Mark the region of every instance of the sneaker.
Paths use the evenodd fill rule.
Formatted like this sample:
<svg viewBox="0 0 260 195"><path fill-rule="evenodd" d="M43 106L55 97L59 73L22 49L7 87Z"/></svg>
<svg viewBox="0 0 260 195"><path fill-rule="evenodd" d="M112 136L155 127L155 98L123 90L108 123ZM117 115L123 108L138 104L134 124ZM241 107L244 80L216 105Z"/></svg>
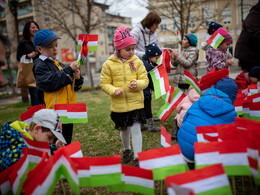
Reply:
<svg viewBox="0 0 260 195"><path fill-rule="evenodd" d="M134 164L134 166L139 167L139 163L138 158L135 158L133 162Z"/></svg>
<svg viewBox="0 0 260 195"><path fill-rule="evenodd" d="M131 161L132 157L132 151L130 149L126 149L128 150L123 151L123 159L122 160L124 164L126 164Z"/></svg>
<svg viewBox="0 0 260 195"><path fill-rule="evenodd" d="M149 119L148 120L148 131L151 132L160 132L161 130L161 128L156 126L154 123L153 119L151 118Z"/></svg>
<svg viewBox="0 0 260 195"><path fill-rule="evenodd" d="M145 124L141 124L141 131L143 131L148 130L148 126L144 125Z"/></svg>

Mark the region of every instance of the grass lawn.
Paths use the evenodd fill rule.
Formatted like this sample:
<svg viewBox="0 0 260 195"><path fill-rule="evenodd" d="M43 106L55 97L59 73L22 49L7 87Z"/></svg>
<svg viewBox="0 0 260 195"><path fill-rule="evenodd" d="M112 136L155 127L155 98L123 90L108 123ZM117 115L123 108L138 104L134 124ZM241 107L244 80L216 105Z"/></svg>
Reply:
<svg viewBox="0 0 260 195"><path fill-rule="evenodd" d="M86 102L87 108L89 123L85 124L74 124L73 141L79 140L84 156L109 156L121 154L123 149L119 133L120 132L114 129L114 125L110 117L110 97L100 90L93 90L95 91L77 92L77 102L79 103ZM10 121L19 120L20 114L26 111L28 104L22 103L18 103L16 104L0 106L0 127L2 128L5 122ZM160 142L160 132L153 133L146 131L142 131L143 141L143 150L147 150L161 147ZM236 194L254 194L253 182L251 178L247 177L235 177L236 189ZM108 194L108 187L98 187L96 188L81 188L80 190L81 194ZM176 114L175 110L163 124L161 121L155 123L159 126L163 125L170 134L173 130L174 118ZM156 190L156 194L167 194L164 181L155 181ZM156 118L156 113L163 104L163 99L156 100L153 96L152 107L153 114ZM58 184L55 190L55 194L60 194L62 190ZM69 186L65 185L66 191L70 191ZM112 194L126 194L125 192L123 193L109 193ZM128 165L134 165L131 161ZM177 144L177 142L173 142L172 144Z"/></svg>

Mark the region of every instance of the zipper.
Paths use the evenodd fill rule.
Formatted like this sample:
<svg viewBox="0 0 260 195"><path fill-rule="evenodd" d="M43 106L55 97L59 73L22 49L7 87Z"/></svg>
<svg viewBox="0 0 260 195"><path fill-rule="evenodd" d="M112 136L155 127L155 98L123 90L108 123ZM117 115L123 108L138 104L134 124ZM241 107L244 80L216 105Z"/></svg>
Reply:
<svg viewBox="0 0 260 195"><path fill-rule="evenodd" d="M127 62L123 63L123 70L124 82L124 86L128 86L126 84L126 76L125 63ZM126 94L127 87L125 87L124 91L126 106L126 107L128 113L128 101L127 92Z"/></svg>

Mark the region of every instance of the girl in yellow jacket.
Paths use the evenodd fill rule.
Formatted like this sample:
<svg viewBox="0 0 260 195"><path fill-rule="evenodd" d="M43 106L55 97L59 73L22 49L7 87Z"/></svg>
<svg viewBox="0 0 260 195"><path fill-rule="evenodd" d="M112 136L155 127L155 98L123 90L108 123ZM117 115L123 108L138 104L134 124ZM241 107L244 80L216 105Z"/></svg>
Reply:
<svg viewBox="0 0 260 195"><path fill-rule="evenodd" d="M143 91L148 85L148 81L147 72L142 62L134 53L136 42L133 36L130 35L130 31L125 27L120 27L115 30L114 41L115 53L111 56L108 59L103 65L100 80L100 86L104 92L111 96L111 118L115 124L115 128L119 130L124 149L123 154L123 163L127 163L131 161L132 157L132 153L130 143L130 132L132 137L132 143L134 154L134 165L139 166L137 153L142 151L142 144L141 125L146 122L144 111L144 100Z"/></svg>

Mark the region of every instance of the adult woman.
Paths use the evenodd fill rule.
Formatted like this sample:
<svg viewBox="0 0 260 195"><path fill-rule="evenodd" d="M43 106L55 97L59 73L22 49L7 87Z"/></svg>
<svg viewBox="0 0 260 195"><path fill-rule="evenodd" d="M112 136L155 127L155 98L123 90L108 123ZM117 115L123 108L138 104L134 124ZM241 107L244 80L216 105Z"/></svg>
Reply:
<svg viewBox="0 0 260 195"><path fill-rule="evenodd" d="M35 60L36 59L40 56L39 55L34 45L33 40L35 34L39 29L39 25L34 21L28 21L25 25L23 31L23 38L20 42L18 46L17 53L17 61L21 61L20 60L23 55L26 55L26 58ZM34 105L43 104L43 93L37 90L37 88L28 88L29 90L31 100L31 104L32 106Z"/></svg>
<svg viewBox="0 0 260 195"><path fill-rule="evenodd" d="M145 53L145 45L147 45L153 42L157 43L158 45L157 33L155 32L161 22L161 17L156 13L152 11L153 12L149 12L145 18L132 29L131 33L135 38L136 42L135 53L139 58L142 58Z"/></svg>

